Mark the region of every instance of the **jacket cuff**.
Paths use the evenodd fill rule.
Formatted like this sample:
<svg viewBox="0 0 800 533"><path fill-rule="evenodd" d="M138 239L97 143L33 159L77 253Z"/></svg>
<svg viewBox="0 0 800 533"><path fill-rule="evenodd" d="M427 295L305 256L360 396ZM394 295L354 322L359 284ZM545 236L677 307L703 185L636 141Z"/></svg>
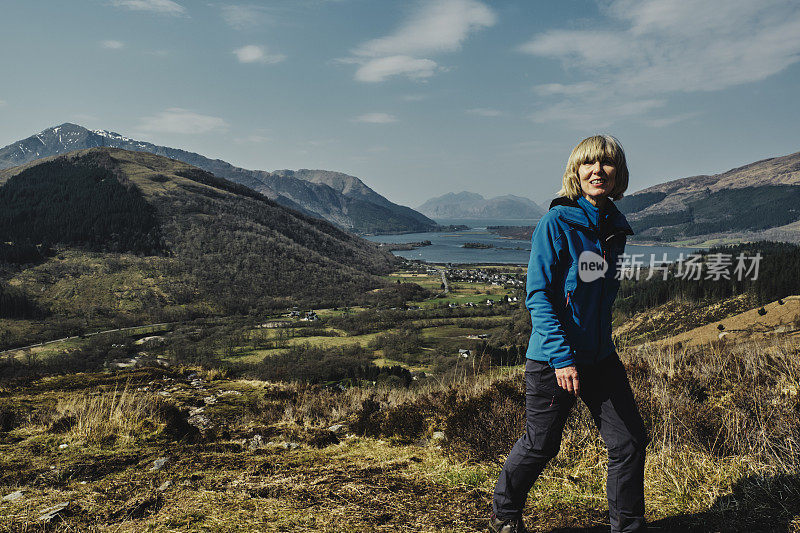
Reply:
<svg viewBox="0 0 800 533"><path fill-rule="evenodd" d="M572 353L567 354L550 359L549 363L552 368L557 369L564 368L570 366L575 365L575 362Z"/></svg>

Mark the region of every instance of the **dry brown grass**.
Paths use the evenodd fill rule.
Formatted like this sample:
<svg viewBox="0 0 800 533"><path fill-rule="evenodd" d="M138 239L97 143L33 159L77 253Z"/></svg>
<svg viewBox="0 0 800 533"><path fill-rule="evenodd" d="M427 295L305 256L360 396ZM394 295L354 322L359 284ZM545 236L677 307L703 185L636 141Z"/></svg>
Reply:
<svg viewBox="0 0 800 533"><path fill-rule="evenodd" d="M132 440L157 429L156 422L162 421L162 403L156 395L131 391L127 384L120 391L116 390L89 395L81 394L73 394L59 400L55 410L59 418L55 423L61 420L66 430L63 435L69 440L91 443L112 443L118 440Z"/></svg>
<svg viewBox="0 0 800 533"><path fill-rule="evenodd" d="M157 379L142 377L140 383L124 386L126 374L80 378L102 380L104 390L87 384L82 390L73 379L55 401L45 400L0 440L4 491L28 487L27 504L0 506L0 530L31 531L39 509L58 501L73 500L83 509L55 529L136 531L233 530L244 522L254 531L299 530L336 531L479 531L484 527L494 482L503 459L522 429L524 396L521 368L471 372L471 367L444 382L432 382L418 389L354 388L343 391L301 384L232 380L219 373L201 374L207 381L206 392L196 392L188 383L189 368ZM702 348L682 349L649 347L624 349L621 354L651 436L646 467L648 518L660 531L794 531L800 526L800 402L796 386L800 377L800 347L797 340L788 337L744 344L715 343ZM567 423L560 455L549 465L530 495L526 518L532 531L601 527L607 520L604 485L607 455L587 410L580 403ZM197 442L177 442L165 428L164 403L182 406L198 405L204 395L233 390L205 409L218 427ZM161 383L173 392L168 401L135 385ZM331 438L325 427L343 422L354 435ZM164 471L149 472L154 457L171 457ZM59 420L72 418L72 425L56 434L45 431ZM166 480L174 482L160 497L152 492ZM84 445L57 450L64 438ZM247 444L258 433L265 443L254 449ZM445 431L446 439L434 438L434 431ZM38 398L29 392L22 404Z"/></svg>

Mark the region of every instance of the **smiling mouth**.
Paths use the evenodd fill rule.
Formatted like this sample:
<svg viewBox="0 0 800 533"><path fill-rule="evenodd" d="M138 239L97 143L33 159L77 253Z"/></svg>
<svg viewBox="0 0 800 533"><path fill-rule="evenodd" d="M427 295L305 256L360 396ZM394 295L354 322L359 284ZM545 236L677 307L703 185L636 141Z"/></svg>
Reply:
<svg viewBox="0 0 800 533"><path fill-rule="evenodd" d="M593 185L604 185L606 181L603 179L595 179L597 180L592 180L589 182Z"/></svg>

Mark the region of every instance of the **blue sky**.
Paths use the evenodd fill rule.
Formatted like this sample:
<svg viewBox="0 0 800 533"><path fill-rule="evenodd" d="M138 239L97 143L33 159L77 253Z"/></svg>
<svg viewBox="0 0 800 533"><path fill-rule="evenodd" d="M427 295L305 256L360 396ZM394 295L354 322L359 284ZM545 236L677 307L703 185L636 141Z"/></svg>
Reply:
<svg viewBox="0 0 800 533"><path fill-rule="evenodd" d="M202 154L251 169L320 168L351 173L395 202L416 207L432 196L467 190L490 196L514 194L542 202L555 196L569 151L580 139L599 132L617 135L627 150L631 175L629 193L672 178L721 172L756 160L800 151L800 4L794 0L699 0L505 1L453 0L281 0L241 3L176 0L5 1L0 26L0 146L68 121Z"/></svg>

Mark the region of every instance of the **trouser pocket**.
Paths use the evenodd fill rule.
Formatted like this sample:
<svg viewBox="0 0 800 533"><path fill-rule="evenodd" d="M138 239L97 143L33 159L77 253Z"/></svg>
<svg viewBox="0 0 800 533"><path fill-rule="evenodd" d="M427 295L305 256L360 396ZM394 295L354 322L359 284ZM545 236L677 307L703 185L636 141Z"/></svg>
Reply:
<svg viewBox="0 0 800 533"><path fill-rule="evenodd" d="M548 364L530 360L526 365L525 379L526 383L526 433L528 444L532 450L552 458L556 455L560 447L563 429L570 410L575 402L575 398L558 386L554 370Z"/></svg>

